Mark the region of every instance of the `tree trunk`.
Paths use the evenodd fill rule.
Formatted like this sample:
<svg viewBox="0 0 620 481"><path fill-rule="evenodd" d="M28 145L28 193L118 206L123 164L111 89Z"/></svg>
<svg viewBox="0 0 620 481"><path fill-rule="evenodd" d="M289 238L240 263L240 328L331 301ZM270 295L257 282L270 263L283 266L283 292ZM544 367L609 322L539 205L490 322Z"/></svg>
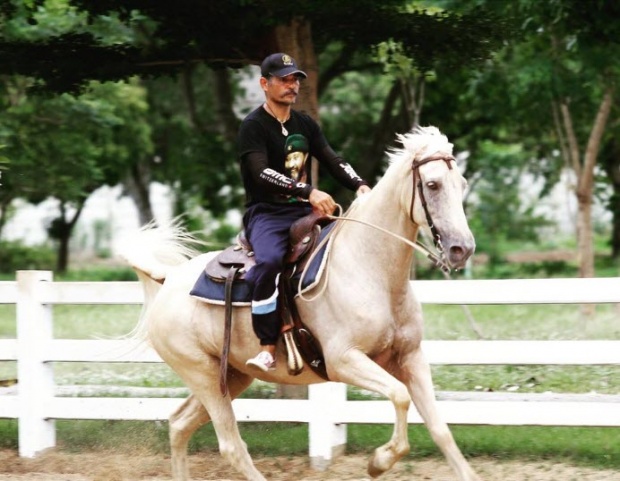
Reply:
<svg viewBox="0 0 620 481"><path fill-rule="evenodd" d="M578 181L576 194L578 203L578 220L577 224L578 232L579 265L580 278L595 277L594 262L594 246L592 220L591 216L594 178L594 170L600 149L601 141L613 102L613 88L608 88L605 92L595 119L589 138L584 157L584 161ZM595 306L590 304L582 306L582 313L587 316L594 314Z"/></svg>
<svg viewBox="0 0 620 481"><path fill-rule="evenodd" d="M232 144L235 142L240 123L232 107L234 103L234 96L231 86L230 73L228 69L213 70L215 90L214 98L216 114L218 121L216 127L219 132L226 141Z"/></svg>
<svg viewBox="0 0 620 481"><path fill-rule="evenodd" d="M299 66L307 75L307 79L301 83L299 96L295 105L295 109L307 114L320 123L318 100L318 61L313 43L310 22L295 17L288 25L280 25L275 28L276 51L286 52L294 58ZM311 174L314 186L318 185L319 177L318 162L313 161L311 167Z"/></svg>
<svg viewBox="0 0 620 481"><path fill-rule="evenodd" d="M318 62L313 43L310 23L302 19L296 18L287 25L275 27L275 51L285 52L293 57L301 69L309 76L301 84L298 98L294 108L307 114L319 122L318 95ZM276 397L292 399L307 398L307 386L285 385L278 385ZM314 185L318 185L319 175L318 162L312 161L311 172Z"/></svg>
<svg viewBox="0 0 620 481"><path fill-rule="evenodd" d="M365 151L361 160L358 170L359 175L363 178L368 180L373 179L379 176L385 164L384 157L386 146L393 142L395 138L395 132L406 130L402 115L393 115L394 107L401 98L401 86L399 80L395 80L384 102L380 117L375 127L372 142L370 148Z"/></svg>
<svg viewBox="0 0 620 481"><path fill-rule="evenodd" d="M138 210L139 222L141 226L145 225L154 219L154 216L150 200L149 191L150 193L151 171L149 160L142 160L133 165L127 175L123 183L123 193L131 198L134 202Z"/></svg>
<svg viewBox="0 0 620 481"><path fill-rule="evenodd" d="M612 194L609 203L608 208L612 213L612 228L609 243L611 247L611 257L616 260L620 259L620 142L613 137L608 143L605 155L603 159L603 165L608 178L612 187Z"/></svg>
<svg viewBox="0 0 620 481"><path fill-rule="evenodd" d="M612 196L613 204L612 210L613 210L611 239L610 237L611 255L612 259L616 260L620 259L620 185L614 183L614 192Z"/></svg>
<svg viewBox="0 0 620 481"><path fill-rule="evenodd" d="M609 87L605 92L595 119L586 148L582 172L578 180L577 195L579 206L579 213L578 228L584 228L579 234L580 266L580 277L594 277L594 251L591 212L594 178L594 171L599 153L601 142L614 98L613 88Z"/></svg>
<svg viewBox="0 0 620 481"><path fill-rule="evenodd" d="M567 164L571 166L576 175L577 185L575 193L578 204L577 234L579 254L580 277L594 277L594 253L591 212L594 178L594 171L599 153L602 138L613 102L614 96L614 91L612 87L607 87L594 121L583 158L583 163L581 163L577 137L573 128L571 115L566 102L561 104L560 109L566 141L568 147L566 151L570 158Z"/></svg>
<svg viewBox="0 0 620 481"><path fill-rule="evenodd" d="M58 240L59 244L58 246L56 268L57 273L64 273L67 271L69 259L69 247L70 233L66 235L63 234Z"/></svg>
<svg viewBox="0 0 620 481"><path fill-rule="evenodd" d="M66 204L61 201L60 208L61 214L56 220L56 226L54 234L59 243L57 252L56 271L60 273L64 273L67 271L69 263L69 244L73 229L75 226L82 212L85 202L80 202L71 220L67 221L66 216Z"/></svg>
<svg viewBox="0 0 620 481"><path fill-rule="evenodd" d="M182 89L186 102L189 118L194 128L198 131L203 133L207 130L198 115L194 89L192 78L194 70L193 66L187 65L183 70L181 74L182 85Z"/></svg>
<svg viewBox="0 0 620 481"><path fill-rule="evenodd" d="M6 223L7 218L8 204L6 204L2 203L1 205L0 203L0 239L2 236L2 232Z"/></svg>

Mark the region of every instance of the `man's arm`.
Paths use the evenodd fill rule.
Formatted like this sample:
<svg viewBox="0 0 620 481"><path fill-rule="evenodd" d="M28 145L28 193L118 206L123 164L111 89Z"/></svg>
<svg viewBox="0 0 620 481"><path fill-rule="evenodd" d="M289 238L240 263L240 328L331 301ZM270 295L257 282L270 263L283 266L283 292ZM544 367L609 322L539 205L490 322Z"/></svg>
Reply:
<svg viewBox="0 0 620 481"><path fill-rule="evenodd" d="M358 191L361 186L367 186L369 189L369 183L364 180L358 175L350 164L349 164L327 144L315 154L320 163L326 166L330 172L331 175L343 185L353 191Z"/></svg>
<svg viewBox="0 0 620 481"><path fill-rule="evenodd" d="M246 154L242 160L246 165L248 171L253 181L264 191L271 194L277 194L297 197L308 199L313 188L311 185L297 181L278 172L273 169L269 168L266 153L256 151Z"/></svg>

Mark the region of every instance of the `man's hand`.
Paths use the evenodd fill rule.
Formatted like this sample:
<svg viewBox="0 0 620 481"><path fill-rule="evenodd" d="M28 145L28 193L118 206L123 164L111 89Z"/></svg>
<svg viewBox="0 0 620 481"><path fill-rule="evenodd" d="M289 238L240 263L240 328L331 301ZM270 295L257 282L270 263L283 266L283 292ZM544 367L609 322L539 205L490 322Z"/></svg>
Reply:
<svg viewBox="0 0 620 481"><path fill-rule="evenodd" d="M371 192L372 189L367 185L365 183L358 188L356 192L356 196L360 196L367 193Z"/></svg>
<svg viewBox="0 0 620 481"><path fill-rule="evenodd" d="M317 189L313 189L310 194L308 199L314 210L318 212L323 215L331 215L334 211L336 207L336 204L332 196L325 192Z"/></svg>

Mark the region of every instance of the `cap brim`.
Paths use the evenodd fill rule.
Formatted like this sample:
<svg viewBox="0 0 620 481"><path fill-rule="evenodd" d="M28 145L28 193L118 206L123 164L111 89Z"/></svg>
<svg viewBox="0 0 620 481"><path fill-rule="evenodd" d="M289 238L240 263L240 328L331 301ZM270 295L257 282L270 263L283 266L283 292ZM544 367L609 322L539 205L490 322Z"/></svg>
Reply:
<svg viewBox="0 0 620 481"><path fill-rule="evenodd" d="M285 77L294 74L300 76L304 78L308 78L307 77L306 73L300 70L293 67L288 67L277 71L271 72L271 75L279 77Z"/></svg>

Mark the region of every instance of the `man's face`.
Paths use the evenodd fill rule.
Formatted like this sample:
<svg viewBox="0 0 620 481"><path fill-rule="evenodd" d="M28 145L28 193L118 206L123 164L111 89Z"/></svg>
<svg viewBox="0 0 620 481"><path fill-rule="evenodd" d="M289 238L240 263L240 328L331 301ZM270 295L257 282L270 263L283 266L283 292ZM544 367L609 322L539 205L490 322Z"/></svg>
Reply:
<svg viewBox="0 0 620 481"><path fill-rule="evenodd" d="M263 77L261 79L261 84L265 92L268 99L278 103L290 105L294 104L299 93L300 79L295 73L284 77L271 76L267 79Z"/></svg>

